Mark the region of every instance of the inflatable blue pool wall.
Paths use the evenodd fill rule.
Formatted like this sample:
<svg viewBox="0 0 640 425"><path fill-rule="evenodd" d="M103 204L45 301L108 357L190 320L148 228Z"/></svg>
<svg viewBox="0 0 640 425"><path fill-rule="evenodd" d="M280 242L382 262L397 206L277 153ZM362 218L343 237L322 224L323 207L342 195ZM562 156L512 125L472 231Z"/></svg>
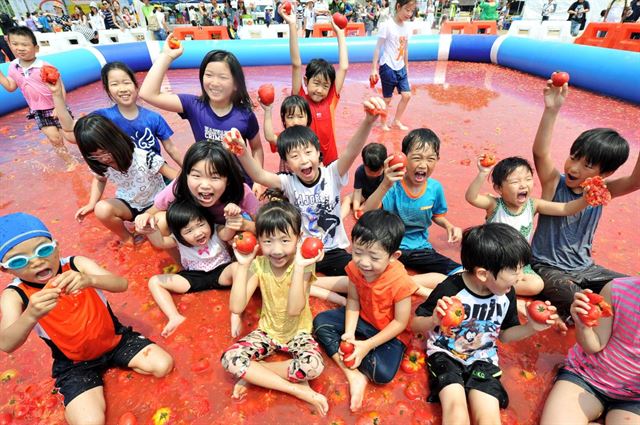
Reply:
<svg viewBox="0 0 640 425"><path fill-rule="evenodd" d="M572 85L640 105L640 86L636 77L640 74L640 53L571 44L534 40L520 37L475 35L430 35L412 37L409 55L411 61L449 60L488 63L493 63L546 78L554 71L561 69L570 73ZM69 91L100 79L100 69L104 63L117 60L125 62L135 71L147 71L162 47L162 42L138 42L82 48L41 57L60 70L66 89ZM185 53L172 64L172 68L198 68L203 57L210 49L223 49L233 51L243 66L286 65L290 63L288 39L265 39L259 40L185 41ZM305 64L314 57L322 57L333 63L338 62L338 51L334 38L300 39L302 59ZM376 37L356 37L347 39L350 62L370 62L376 42ZM26 103L20 92L9 93L0 88L0 115L25 107ZM0 69L6 76L8 64L0 64Z"/></svg>

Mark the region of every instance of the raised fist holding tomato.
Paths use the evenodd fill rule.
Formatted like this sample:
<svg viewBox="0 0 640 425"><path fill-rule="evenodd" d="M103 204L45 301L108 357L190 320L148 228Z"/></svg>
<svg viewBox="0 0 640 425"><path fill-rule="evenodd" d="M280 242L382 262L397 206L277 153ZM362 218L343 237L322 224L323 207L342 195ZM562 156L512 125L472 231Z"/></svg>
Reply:
<svg viewBox="0 0 640 425"><path fill-rule="evenodd" d="M378 119L378 116L383 116L381 117L386 118L387 114L387 107L385 102L382 98L378 97L371 97L363 102L363 104L366 114L365 120L368 120L369 122L373 122Z"/></svg>
<svg viewBox="0 0 640 425"><path fill-rule="evenodd" d="M167 55L173 60L177 59L179 57L183 54L184 50L183 44L176 39L172 33L168 35L167 40L164 44L162 52Z"/></svg>
<svg viewBox="0 0 640 425"><path fill-rule="evenodd" d="M568 85L564 85L560 87L554 86L552 81L553 80L549 79L543 91L545 107L548 109L559 110L565 101L568 94Z"/></svg>

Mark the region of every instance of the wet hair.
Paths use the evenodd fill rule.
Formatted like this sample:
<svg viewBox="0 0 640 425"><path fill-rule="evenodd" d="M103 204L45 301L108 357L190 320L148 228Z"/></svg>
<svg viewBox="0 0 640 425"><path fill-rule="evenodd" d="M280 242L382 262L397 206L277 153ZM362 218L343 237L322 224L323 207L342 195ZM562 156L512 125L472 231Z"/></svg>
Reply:
<svg viewBox="0 0 640 425"><path fill-rule="evenodd" d="M134 73L129 66L122 62L117 61L107 63L102 67L101 72L101 79L104 90L112 101L116 102L112 96L109 90L109 73L113 70L120 70L126 73L132 81L137 90L139 87L137 80Z"/></svg>
<svg viewBox="0 0 640 425"><path fill-rule="evenodd" d="M501 223L489 223L466 229L463 234L461 253L461 260L463 268L472 273L476 268L483 268L490 271L495 278L502 269L515 269L530 263L531 253L531 247L525 238L515 229L509 225Z"/></svg>
<svg viewBox="0 0 640 425"><path fill-rule="evenodd" d="M92 171L98 175L103 176L109 167L90 157L98 150L102 150L110 153L118 167L118 171L125 172L129 169L133 160L134 144L130 137L121 129L117 125L107 118L95 113L92 113L78 119L74 126L74 134L78 148Z"/></svg>
<svg viewBox="0 0 640 425"><path fill-rule="evenodd" d="M430 146L439 159L440 138L431 130L426 128L419 128L413 130L406 135L402 141L402 152L408 156L409 152L414 149L422 149L426 146Z"/></svg>
<svg viewBox="0 0 640 425"><path fill-rule="evenodd" d="M271 201L261 207L256 216L256 235L259 237L273 235L277 230L292 237L298 237L301 232L302 220L300 211L293 205L285 201L278 200Z"/></svg>
<svg viewBox="0 0 640 425"><path fill-rule="evenodd" d="M277 145L278 153L281 159L285 160L288 153L293 149L300 147L304 147L311 145L320 152L320 144L317 135L308 127L300 125L296 125L288 128L281 132L277 139Z"/></svg>
<svg viewBox="0 0 640 425"><path fill-rule="evenodd" d="M616 131L609 128L595 128L581 133L571 146L570 155L578 159L585 158L586 162L594 166L599 166L601 173L615 172L621 165L625 163L629 156L629 143Z"/></svg>
<svg viewBox="0 0 640 425"><path fill-rule="evenodd" d="M304 98L298 95L292 95L285 98L282 103L280 109L280 114L283 125L284 125L286 116L290 114L294 114L298 110L306 114L307 118L307 126L310 126L312 121L312 116L309 104Z"/></svg>
<svg viewBox="0 0 640 425"><path fill-rule="evenodd" d="M32 30L25 26L20 26L16 27L13 27L7 30L7 35L10 42L12 36L23 36L29 38L33 45L36 46L38 45L37 40Z"/></svg>
<svg viewBox="0 0 640 425"><path fill-rule="evenodd" d="M209 63L216 62L223 62L227 64L234 82L236 89L232 96L231 100L234 106L247 109L252 111L252 102L247 91L244 73L242 67L234 54L224 50L212 50L205 55L200 65L199 72L199 79L202 92L200 99L202 102L209 103L210 99L205 90L203 82L205 71Z"/></svg>
<svg viewBox="0 0 640 425"><path fill-rule="evenodd" d="M363 163L369 170L374 171L378 171L383 167L385 159L387 158L387 150L385 146L379 143L370 143L364 147L361 153Z"/></svg>
<svg viewBox="0 0 640 425"><path fill-rule="evenodd" d="M187 199L174 202L167 208L166 218L169 229L179 243L186 246L192 246L181 236L181 232L192 220L199 219L209 222L212 232L215 231L215 225L211 216L205 209Z"/></svg>
<svg viewBox="0 0 640 425"><path fill-rule="evenodd" d="M331 64L324 59L319 58L315 58L310 61L307 66L305 70L305 77L308 81L317 76L320 76L324 78L332 85L334 84L336 76L335 70L332 64Z"/></svg>
<svg viewBox="0 0 640 425"><path fill-rule="evenodd" d="M401 218L395 214L385 210L379 209L366 212L361 216L354 226L351 233L352 242L370 246L378 242L387 253L391 255L399 249L405 231L405 227Z"/></svg>
<svg viewBox="0 0 640 425"><path fill-rule="evenodd" d="M219 198L219 202L223 204L232 203L239 205L242 203L244 196L244 179L237 163L230 153L218 142L201 141L194 144L189 148L184 157L182 170L177 179L173 190L176 200L188 198L191 202L199 203L190 191L188 185L188 176L195 165L201 161L206 161L207 167L207 173L212 174L216 173L221 176L227 178L227 185L224 192Z"/></svg>
<svg viewBox="0 0 640 425"><path fill-rule="evenodd" d="M520 167L525 167L533 176L533 170L530 164L526 159L519 157L508 157L498 162L492 170L491 175L492 184L497 187L500 187L514 171Z"/></svg>

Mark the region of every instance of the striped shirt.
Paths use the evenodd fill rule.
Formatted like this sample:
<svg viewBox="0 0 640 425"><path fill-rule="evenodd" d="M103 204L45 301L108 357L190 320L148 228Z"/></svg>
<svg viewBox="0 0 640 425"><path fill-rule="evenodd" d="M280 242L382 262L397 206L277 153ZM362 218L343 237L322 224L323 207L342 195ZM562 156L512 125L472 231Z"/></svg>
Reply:
<svg viewBox="0 0 640 425"><path fill-rule="evenodd" d="M630 401L640 401L640 338L637 333L640 326L640 277L626 277L613 280L611 287L611 298L614 315L610 339L604 349L594 354L588 354L577 344L570 350L566 362L566 369L581 376L591 385L610 397Z"/></svg>

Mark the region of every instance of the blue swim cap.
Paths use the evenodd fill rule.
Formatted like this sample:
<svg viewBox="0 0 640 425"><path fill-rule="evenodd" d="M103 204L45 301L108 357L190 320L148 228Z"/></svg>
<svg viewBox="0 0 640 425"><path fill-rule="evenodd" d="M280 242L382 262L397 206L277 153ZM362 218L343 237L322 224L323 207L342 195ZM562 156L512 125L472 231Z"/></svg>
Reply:
<svg viewBox="0 0 640 425"><path fill-rule="evenodd" d="M0 260L1 262L7 252L23 241L37 237L45 237L52 239L51 234L43 222L36 217L25 213L14 213L0 217Z"/></svg>

